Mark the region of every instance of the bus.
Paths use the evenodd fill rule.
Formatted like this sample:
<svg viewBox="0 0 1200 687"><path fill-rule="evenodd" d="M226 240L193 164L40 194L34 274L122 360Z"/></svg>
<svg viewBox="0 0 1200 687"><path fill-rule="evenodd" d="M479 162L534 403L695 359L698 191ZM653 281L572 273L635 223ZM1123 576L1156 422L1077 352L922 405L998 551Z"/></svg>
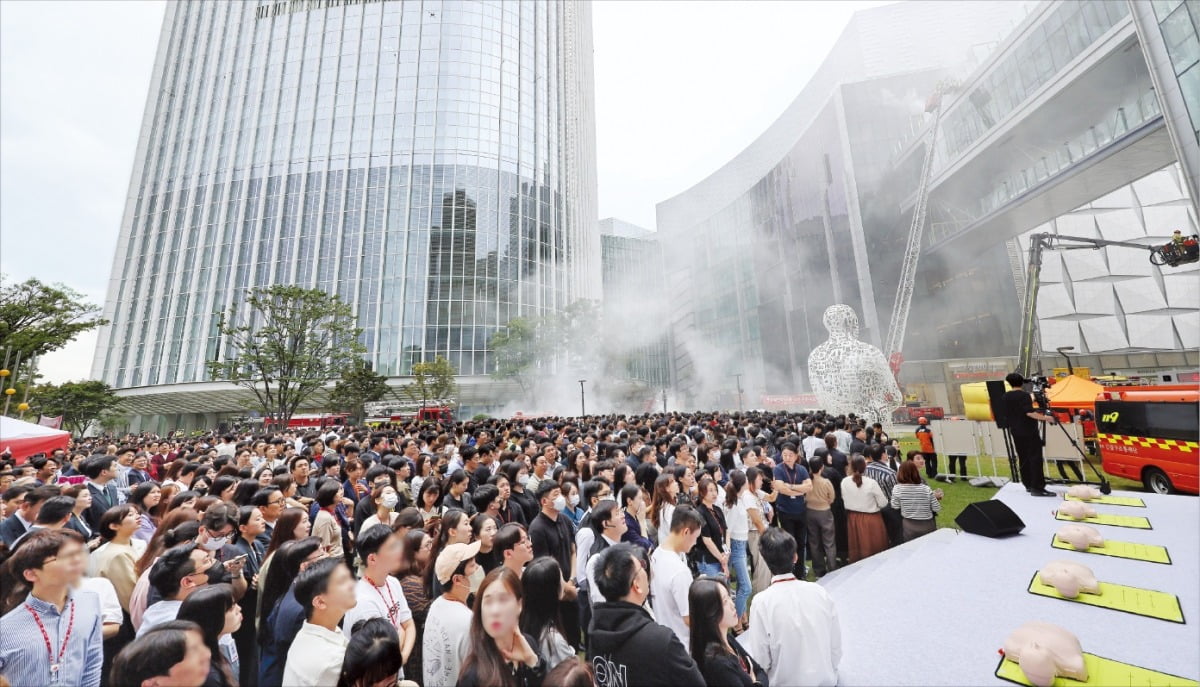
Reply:
<svg viewBox="0 0 1200 687"><path fill-rule="evenodd" d="M1142 482L1148 491L1163 494L1183 493L1200 494L1200 385L1174 385L1135 388L1114 388L1099 394L1096 401L1097 442L1104 471L1108 474Z"/></svg>

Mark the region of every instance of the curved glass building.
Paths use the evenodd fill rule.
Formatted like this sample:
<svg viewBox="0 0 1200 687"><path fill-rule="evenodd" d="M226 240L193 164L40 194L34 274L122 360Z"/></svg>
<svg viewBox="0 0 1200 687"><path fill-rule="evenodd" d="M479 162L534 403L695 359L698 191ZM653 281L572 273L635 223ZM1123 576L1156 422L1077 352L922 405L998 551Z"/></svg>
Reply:
<svg viewBox="0 0 1200 687"><path fill-rule="evenodd" d="M464 376L484 375L493 367L485 343L511 317L552 312L579 298L599 297L600 257L596 204L591 18L585 1L287 0L272 2L205 2L194 0L168 3L111 278L94 375L116 387L159 398L158 412L201 412L163 399L209 381L204 364L222 356L218 327L221 315L253 286L296 284L336 293L355 307L374 368L390 377L408 374L413 363L444 354Z"/></svg>

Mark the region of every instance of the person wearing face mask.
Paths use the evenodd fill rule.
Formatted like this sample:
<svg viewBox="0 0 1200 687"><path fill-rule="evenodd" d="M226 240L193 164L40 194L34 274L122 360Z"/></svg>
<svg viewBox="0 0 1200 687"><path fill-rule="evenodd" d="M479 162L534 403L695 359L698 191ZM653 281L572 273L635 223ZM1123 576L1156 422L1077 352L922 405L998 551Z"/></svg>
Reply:
<svg viewBox="0 0 1200 687"><path fill-rule="evenodd" d="M457 687L476 687L482 685L500 687L539 687L547 671L546 663L534 648L538 644L534 638L523 633L519 624L522 613L524 595L521 580L512 572L504 568L498 568L484 578L477 595L470 630L470 648L456 683Z"/></svg>
<svg viewBox="0 0 1200 687"><path fill-rule="evenodd" d="M520 506L524 516L524 522L531 524L538 514L540 509L538 501L526 486L530 483L528 468L526 464L520 461L513 461L508 464L505 474L508 478L511 492L509 499L511 503L515 503Z"/></svg>
<svg viewBox="0 0 1200 687"><path fill-rule="evenodd" d="M619 687L631 684L647 687L704 687L705 681L695 662L674 632L654 620L644 606L650 595L651 582L647 557L644 550L632 544L621 543L610 547L600 554L596 569L596 588L608 601L596 605L593 610L593 620L587 650L587 658L596 670L595 683L598 687Z"/></svg>
<svg viewBox="0 0 1200 687"><path fill-rule="evenodd" d="M184 599L197 589L208 584L208 569L212 564L211 553L193 543L189 542L175 546L164 553L151 569L150 582L162 600L150 605L143 614L137 636L141 636L157 625L174 620Z"/></svg>
<svg viewBox="0 0 1200 687"><path fill-rule="evenodd" d="M596 585L596 567L602 552L610 547L620 543L627 530L627 521L615 501L608 499L598 503L591 511L590 528L593 534L584 567L585 571L585 585L588 591L588 601L591 606L607 601ZM592 609L589 607L587 615L590 619Z"/></svg>
<svg viewBox="0 0 1200 687"><path fill-rule="evenodd" d="M581 497L579 488L575 482L571 481L564 481L562 484L562 490L565 497L565 509L561 512L568 517L574 526L578 529L585 511L581 506Z"/></svg>
<svg viewBox="0 0 1200 687"><path fill-rule="evenodd" d="M359 533L376 524L384 524L390 527L394 522L398 514L396 508L399 503L399 496L396 490L389 483L384 486L376 486L371 493L371 501L376 505L375 512L364 520L359 528Z"/></svg>
<svg viewBox="0 0 1200 687"><path fill-rule="evenodd" d="M469 544L450 544L437 556L434 566L435 576L445 590L430 606L424 630L422 651L424 687L451 687L456 684L462 663L471 650L470 638L473 619L472 611L466 604L470 591L470 577L477 565L475 559L480 547L479 542Z"/></svg>

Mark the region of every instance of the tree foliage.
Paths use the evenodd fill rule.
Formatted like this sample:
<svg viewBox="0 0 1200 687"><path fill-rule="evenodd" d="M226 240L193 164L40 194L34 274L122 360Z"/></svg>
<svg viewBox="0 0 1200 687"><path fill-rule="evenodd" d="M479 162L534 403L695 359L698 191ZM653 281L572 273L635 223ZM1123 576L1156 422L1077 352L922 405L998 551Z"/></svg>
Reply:
<svg viewBox="0 0 1200 687"><path fill-rule="evenodd" d="M579 370L587 369L601 353L603 346L603 327L599 326L601 314L597 302L580 300L569 305L560 312L533 318L514 318L488 341L496 362L492 378L513 381L519 386L527 400L535 402L536 383L539 378L556 369Z"/></svg>
<svg viewBox="0 0 1200 687"><path fill-rule="evenodd" d="M519 317L510 320L506 327L494 334L489 341L489 346L494 356L495 366L491 376L495 379L513 381L520 387L524 396L531 399L538 366L545 357L549 345L534 319Z"/></svg>
<svg viewBox="0 0 1200 687"><path fill-rule="evenodd" d="M32 278L20 283L9 282L0 274L0 349L9 348L12 354L19 353L22 361L61 349L80 334L109 323L100 316L101 308L86 301L82 294L62 285L49 285Z"/></svg>
<svg viewBox="0 0 1200 687"><path fill-rule="evenodd" d="M422 404L435 401L442 402L449 402L456 397L458 389L455 379L457 371L445 357L439 355L432 361L426 361L414 364L412 368L412 381L399 388L398 393L401 400Z"/></svg>
<svg viewBox="0 0 1200 687"><path fill-rule="evenodd" d="M365 404L384 399L391 389L386 382L387 378L375 372L367 361L360 358L342 374L330 394L330 399L333 409L351 414L353 421L357 423L363 421Z"/></svg>
<svg viewBox="0 0 1200 687"><path fill-rule="evenodd" d="M251 391L255 396L265 416L285 424L303 402L310 398L326 384L357 364L365 350L359 339L363 331L356 326L353 310L336 295L291 285L275 285L251 289L242 307L233 306L219 327L225 354L208 365L212 378L226 380Z"/></svg>
<svg viewBox="0 0 1200 687"><path fill-rule="evenodd" d="M103 381L94 380L78 382L68 382L58 385L49 384L37 386L31 390L30 405L35 412L48 416L63 416L63 426L76 435L82 435L93 422L117 412L121 401L110 386Z"/></svg>

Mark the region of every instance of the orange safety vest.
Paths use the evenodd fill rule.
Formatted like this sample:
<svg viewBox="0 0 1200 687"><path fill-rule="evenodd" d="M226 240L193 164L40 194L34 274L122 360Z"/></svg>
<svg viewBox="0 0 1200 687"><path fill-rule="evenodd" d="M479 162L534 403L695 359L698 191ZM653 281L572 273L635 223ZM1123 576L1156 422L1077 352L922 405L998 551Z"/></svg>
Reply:
<svg viewBox="0 0 1200 687"><path fill-rule="evenodd" d="M931 430L927 427L919 427L916 432L916 436L920 444L920 449L922 453L933 453L935 450Z"/></svg>

